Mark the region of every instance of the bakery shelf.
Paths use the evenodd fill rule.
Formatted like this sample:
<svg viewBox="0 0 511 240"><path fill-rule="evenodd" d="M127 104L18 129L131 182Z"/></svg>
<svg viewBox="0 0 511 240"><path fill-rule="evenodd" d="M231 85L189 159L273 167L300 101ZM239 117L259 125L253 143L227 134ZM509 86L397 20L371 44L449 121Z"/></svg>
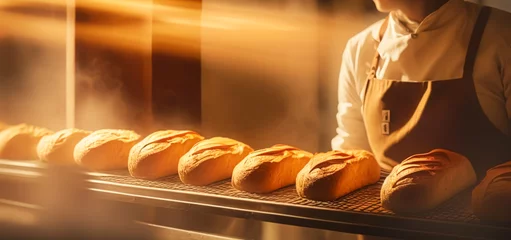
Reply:
<svg viewBox="0 0 511 240"><path fill-rule="evenodd" d="M511 228L506 226L499 226L481 222L470 212L470 192L466 191L453 198L435 210L424 214L405 216L397 215L384 209L380 206L379 191L384 178L388 173L382 173L382 178L378 183L359 190L333 202L321 202L302 199L296 193L294 187L288 187L269 194L249 194L232 188L229 181L223 181L207 186L201 187L182 184L177 176L172 176L155 181L149 181L132 178L127 171L114 171L106 173L89 173L89 189L114 200L160 208L170 208L191 211L197 211L226 216L272 222L321 229L353 233L393 237L435 239L445 238L464 239L509 239L511 235ZM20 176L32 172L27 177L33 177L35 172L42 172L46 168L39 162L17 162L0 160L0 175L5 175L11 170Z"/></svg>

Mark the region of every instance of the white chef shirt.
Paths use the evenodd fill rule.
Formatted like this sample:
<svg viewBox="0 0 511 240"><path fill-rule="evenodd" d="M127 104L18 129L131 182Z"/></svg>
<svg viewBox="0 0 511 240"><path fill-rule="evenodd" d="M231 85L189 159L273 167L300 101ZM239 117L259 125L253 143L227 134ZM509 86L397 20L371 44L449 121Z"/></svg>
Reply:
<svg viewBox="0 0 511 240"><path fill-rule="evenodd" d="M461 78L463 74L463 66L472 30L478 15L479 6L475 4L461 0L451 0L439 9L428 16L420 23L413 22L398 12L391 12L387 30L378 46L380 28L384 20L374 24L349 40L344 51L339 80L337 123L338 121L337 135L332 141L332 149L363 149L371 151L368 141L361 109L363 100L364 88L375 52L378 51L381 57L380 63L376 74L378 79L393 79L405 81L446 80ZM484 33L476 61L473 74L477 95L484 112L492 123L505 134L509 134L509 124L511 117L511 24L511 14L497 9L493 9ZM412 38L411 33L417 34L416 39Z"/></svg>

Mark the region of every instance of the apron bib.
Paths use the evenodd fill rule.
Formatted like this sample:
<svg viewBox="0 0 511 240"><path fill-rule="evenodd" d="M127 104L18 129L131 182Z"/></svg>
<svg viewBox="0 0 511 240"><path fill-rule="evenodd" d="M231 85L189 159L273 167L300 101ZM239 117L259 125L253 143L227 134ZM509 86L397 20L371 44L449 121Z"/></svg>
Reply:
<svg viewBox="0 0 511 240"><path fill-rule="evenodd" d="M484 177L485 171L494 166L511 160L511 139L494 126L485 114L480 104L476 93L473 76L474 65L480 43L491 9L483 6L475 24L467 51L462 78L456 79L436 81L410 82L382 79L376 79L376 70L379 64L380 54L376 53L366 86L363 109L364 119L370 145L376 158L384 169L390 170L394 166L411 155L428 152L434 149L446 149L463 155L470 160L479 178ZM380 39L386 30L388 23L387 19L383 24L380 31Z"/></svg>

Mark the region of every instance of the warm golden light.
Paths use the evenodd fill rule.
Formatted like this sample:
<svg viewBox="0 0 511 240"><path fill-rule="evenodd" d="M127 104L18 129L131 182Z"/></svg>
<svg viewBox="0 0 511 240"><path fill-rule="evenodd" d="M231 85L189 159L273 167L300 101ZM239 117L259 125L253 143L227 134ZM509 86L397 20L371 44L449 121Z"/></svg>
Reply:
<svg viewBox="0 0 511 240"><path fill-rule="evenodd" d="M56 91L65 92L65 127L79 126L92 130L108 126L130 126L125 120L142 122L138 118L133 120L133 107L127 98L136 99L144 113L136 113L152 123L153 77L154 57L169 56L178 63L195 61L199 67L190 71L200 71L202 90L202 119L204 129L226 129L225 134L242 137L256 135L262 131L269 133L259 137L262 144L293 139L304 146L315 145L316 138L308 136L304 138L300 132L315 131L319 114L317 109L318 79L319 75L327 75L333 79L337 77L340 56L346 40L376 19L368 20L366 15L347 12L337 15L322 14L316 3L297 3L275 4L252 1L227 1L124 0L4 0L0 2L0 24L1 34L48 49L54 48L65 49L66 60L61 62L57 72L65 73L65 89ZM51 115L40 117L44 112L31 107L29 102L38 101L38 108L52 108L62 100L56 96L51 103L43 102L53 89L34 82L44 78L44 69L34 72L34 66L42 68L36 58L23 64L32 84L44 89L32 90L32 96L24 93L23 106L29 106L19 110L20 119L29 119L35 115L52 124ZM180 75L169 70L166 74L164 66L158 77L175 82L184 81ZM336 104L334 79L328 88L332 104ZM137 89L137 97L125 93L126 88ZM172 98L174 89L164 89L161 94L167 94ZM173 122L179 122L181 116L169 115ZM320 63L320 59L330 58L333 62ZM46 13L41 13L41 9L53 9ZM269 126L275 130L267 131Z"/></svg>
<svg viewBox="0 0 511 240"><path fill-rule="evenodd" d="M199 4L192 1L169 1L164 5L141 0L112 0L108 1L90 0L75 1L61 0L36 0L32 1L18 0L8 0L0 2L0 27L8 34L34 41L39 41L52 44L62 44L62 39L56 38L58 32L67 31L68 36L74 32L69 26L68 22L74 19L74 11L68 12L76 6L76 12L84 11L97 13L100 18L99 22L80 22L78 18L76 24L81 30L75 38L114 48L136 50L145 50L141 47L146 37L141 34L136 34L141 25L151 22L154 35L165 37L165 44L157 44L162 49L154 49L158 51L186 54L187 51L195 51L197 46L189 43L197 40L196 29L209 29L221 31L234 43L241 44L245 41L253 42L270 37L283 37L288 38L297 37L315 29L318 25L316 16L300 12L284 13L262 8L253 8L249 10L241 6L235 7L227 5L215 4L214 11L203 14ZM25 7L37 7L37 3L43 6L61 7L70 15L66 18L68 21L29 14L24 14L12 10ZM16 22L16 27L9 23ZM146 13L152 10L152 15ZM100 21L105 18L105 24Z"/></svg>
<svg viewBox="0 0 511 240"><path fill-rule="evenodd" d="M75 121L75 5L75 0L66 0L67 4L66 19L67 19L66 26L67 26L66 31L66 85L66 128L74 128L75 124L74 119Z"/></svg>

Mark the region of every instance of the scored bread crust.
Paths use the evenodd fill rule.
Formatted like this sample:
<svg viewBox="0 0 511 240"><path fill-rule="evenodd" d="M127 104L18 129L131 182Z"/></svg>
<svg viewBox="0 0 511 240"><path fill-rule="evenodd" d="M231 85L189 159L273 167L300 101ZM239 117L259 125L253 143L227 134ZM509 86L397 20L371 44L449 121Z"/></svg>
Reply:
<svg viewBox="0 0 511 240"><path fill-rule="evenodd" d="M232 184L235 189L253 193L268 193L289 185L294 184L298 173L312 157L311 153L291 146L279 144L268 148L252 152L246 157L234 168L232 176Z"/></svg>
<svg viewBox="0 0 511 240"><path fill-rule="evenodd" d="M447 150L440 149L436 149L427 153L414 155L406 159L394 168L384 182L380 194L382 206L387 209L397 213L416 213L431 210L470 186L476 182L476 175L469 160L465 157L461 155Z"/></svg>
<svg viewBox="0 0 511 240"><path fill-rule="evenodd" d="M37 154L40 160L47 162L53 163L66 164L75 164L74 157L74 149L77 144L80 141L91 133L91 131L88 131L72 128L59 131L53 134L42 137L37 146Z"/></svg>
<svg viewBox="0 0 511 240"><path fill-rule="evenodd" d="M122 169L127 168L128 162L129 150L142 138L138 134L131 130L111 129L105 129L101 130L95 131L81 140L75 147L73 155L76 162L79 165L90 170L97 171L102 171Z"/></svg>
<svg viewBox="0 0 511 240"><path fill-rule="evenodd" d="M185 131L165 130L163 131L158 131L151 134L134 146L130 152L129 161L129 172L133 177L152 180L171 175L176 174L178 170L179 159L187 152L198 142L204 139L202 136L192 131Z"/></svg>
<svg viewBox="0 0 511 240"><path fill-rule="evenodd" d="M12 160L34 160L38 159L37 152L37 145L42 137L53 133L51 130L44 128L26 124L19 124L7 128L0 132L0 158Z"/></svg>
<svg viewBox="0 0 511 240"><path fill-rule="evenodd" d="M363 187L378 182L380 178L380 167L373 155L369 152L364 150L348 150L346 151L332 151L325 153L315 154L303 169L299 172L296 182L296 189L299 196L308 199L322 201L331 201Z"/></svg>
<svg viewBox="0 0 511 240"><path fill-rule="evenodd" d="M511 221L511 209L509 205L511 201L511 161L491 168L488 170L485 177L474 189L472 193L472 208L475 216L477 216L480 220L492 222L509 224Z"/></svg>
<svg viewBox="0 0 511 240"><path fill-rule="evenodd" d="M232 139L221 137L215 137L213 138L204 140L194 145L192 149L185 154L179 161L178 171L180 179L184 183L194 185L207 185L222 180L231 178L234 167L250 153L254 149L243 143Z"/></svg>

